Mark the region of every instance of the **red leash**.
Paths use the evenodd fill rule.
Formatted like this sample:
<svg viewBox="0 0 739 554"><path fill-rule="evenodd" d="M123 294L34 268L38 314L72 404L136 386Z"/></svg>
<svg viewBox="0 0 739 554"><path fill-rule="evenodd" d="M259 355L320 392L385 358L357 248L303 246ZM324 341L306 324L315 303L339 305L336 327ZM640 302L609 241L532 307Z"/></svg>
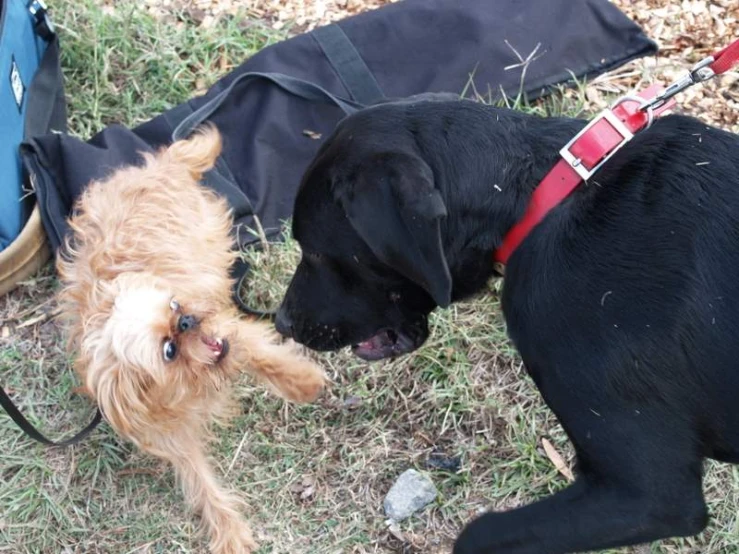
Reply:
<svg viewBox="0 0 739 554"><path fill-rule="evenodd" d="M709 63L709 66L713 72L717 75L727 72L739 61L739 38L725 48L710 57L715 60Z"/></svg>
<svg viewBox="0 0 739 554"><path fill-rule="evenodd" d="M619 99L612 106L599 114L565 146L560 151L561 159L544 178L534 191L523 217L511 228L494 254L495 270L503 276L509 257L544 216L568 196L575 188L588 179L638 132L652 125L653 120L676 104L672 97L691 86L728 71L739 62L739 38L725 48L706 58L694 66L687 75L669 86L661 94L656 94L660 87L656 84L635 96L626 96Z"/></svg>

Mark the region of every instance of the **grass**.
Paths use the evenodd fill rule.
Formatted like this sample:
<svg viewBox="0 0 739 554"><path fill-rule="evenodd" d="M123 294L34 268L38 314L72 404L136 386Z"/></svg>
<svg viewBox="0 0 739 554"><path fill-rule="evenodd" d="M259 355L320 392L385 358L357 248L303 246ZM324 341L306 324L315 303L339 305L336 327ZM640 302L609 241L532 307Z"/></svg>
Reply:
<svg viewBox="0 0 739 554"><path fill-rule="evenodd" d="M460 527L482 508L507 509L543 496L567 484L544 453L541 441L546 437L570 463L572 454L563 432L544 405L506 338L498 303L499 283L493 283L485 295L432 315L432 338L417 353L396 361L369 365L343 352L321 356L334 384L315 406L290 407L246 381L238 385L243 395L243 412L230 428L222 429L213 454L230 485L237 487L250 506L249 518L263 546L259 553L361 554L399 552L433 554L447 551ZM25 438L7 417L0 414L0 552L18 554L137 553L204 553L205 544L195 531L195 520L184 508L170 469L119 440L105 424L81 445L61 451L46 449ZM114 121L132 126L193 95L256 50L283 37L259 25L225 21L206 31L176 17L155 21L130 2L118 2L114 11L104 11L90 0L53 2L56 24L61 28L71 130L85 139ZM53 437L80 427L91 415L91 406L72 392L75 384L53 316L56 280L49 267L0 301L0 331L0 376L25 413ZM653 544L640 552L710 554L739 552L739 469L709 462L705 487L714 521L700 537ZM385 521L381 503L393 480L408 467L428 471L442 494L432 506L390 531ZM246 294L251 304L275 305L297 259L297 246L288 236L284 242L248 255L257 273ZM558 96L529 109L542 114L580 111L581 96ZM431 456L461 459L459 471L442 471L428 467Z"/></svg>

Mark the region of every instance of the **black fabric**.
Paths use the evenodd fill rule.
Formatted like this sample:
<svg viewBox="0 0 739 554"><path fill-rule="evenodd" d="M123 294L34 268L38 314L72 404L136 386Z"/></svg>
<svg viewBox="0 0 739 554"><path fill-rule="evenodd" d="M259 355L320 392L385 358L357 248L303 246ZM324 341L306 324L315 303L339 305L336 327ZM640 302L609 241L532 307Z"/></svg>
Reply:
<svg viewBox="0 0 739 554"><path fill-rule="evenodd" d="M295 193L302 173L320 145L344 114L378 97L399 98L425 92L463 92L471 78L477 91L516 96L521 91L531 99L547 92L550 87L590 77L657 50L637 26L607 0L405 0L342 21L335 27L303 34L264 49L219 81L207 92L131 130L118 125L108 127L87 142L65 135L36 136L24 146L24 161L37 178L37 192L44 225L54 248L59 246L66 231L65 220L77 195L90 180L104 177L119 166L140 161L139 153L171 143L176 128L180 137L207 114L224 136L224 150L216 170L206 177L206 184L226 196L233 207L237 226L255 227L255 213L269 236L279 230L282 221L290 217ZM513 49L525 58L538 47L537 56L528 66L522 88L520 68L504 69L520 62ZM255 235L235 230L241 246L254 242ZM339 51L342 40L353 43L353 50ZM197 111L215 100L212 111Z"/></svg>

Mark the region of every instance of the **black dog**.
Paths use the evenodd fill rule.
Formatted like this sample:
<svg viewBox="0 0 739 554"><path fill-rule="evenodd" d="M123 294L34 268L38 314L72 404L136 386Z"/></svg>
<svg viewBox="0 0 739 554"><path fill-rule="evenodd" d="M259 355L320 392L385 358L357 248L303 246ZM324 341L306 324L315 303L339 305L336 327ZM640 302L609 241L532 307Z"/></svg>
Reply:
<svg viewBox="0 0 739 554"><path fill-rule="evenodd" d="M539 390L563 426L577 451L578 479L570 488L534 504L504 513L487 513L467 526L455 543L455 554L552 554L601 549L699 533L708 519L701 486L703 458L739 463L739 137L685 116L664 116L617 153L598 173L546 216L508 260L502 303L509 332ZM493 254L504 235L522 215L533 189L558 160L558 150L585 125L583 120L537 117L466 101L419 101L376 105L345 119L321 149L305 175L295 203L293 230L303 254L278 316L278 330L315 350L332 350L353 344L355 354L368 360L398 355L419 347L428 336L427 313L478 291L494 273Z"/></svg>

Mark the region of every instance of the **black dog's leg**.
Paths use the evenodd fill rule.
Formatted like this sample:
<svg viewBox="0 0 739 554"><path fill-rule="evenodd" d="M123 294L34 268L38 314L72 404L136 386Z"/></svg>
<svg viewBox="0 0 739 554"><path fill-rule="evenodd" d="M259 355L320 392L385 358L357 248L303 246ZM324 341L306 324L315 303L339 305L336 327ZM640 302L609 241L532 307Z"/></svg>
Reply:
<svg viewBox="0 0 739 554"><path fill-rule="evenodd" d="M692 439L680 435L661 419L665 414L655 413L650 417L643 413L626 417L603 413L593 422L583 415L573 429L583 441L575 440L580 470L578 480L570 487L537 503L507 512L486 514L470 523L461 534L454 547L454 554L560 554L596 550L646 542L672 536L687 536L699 533L707 524L707 512L701 489L701 458Z"/></svg>

